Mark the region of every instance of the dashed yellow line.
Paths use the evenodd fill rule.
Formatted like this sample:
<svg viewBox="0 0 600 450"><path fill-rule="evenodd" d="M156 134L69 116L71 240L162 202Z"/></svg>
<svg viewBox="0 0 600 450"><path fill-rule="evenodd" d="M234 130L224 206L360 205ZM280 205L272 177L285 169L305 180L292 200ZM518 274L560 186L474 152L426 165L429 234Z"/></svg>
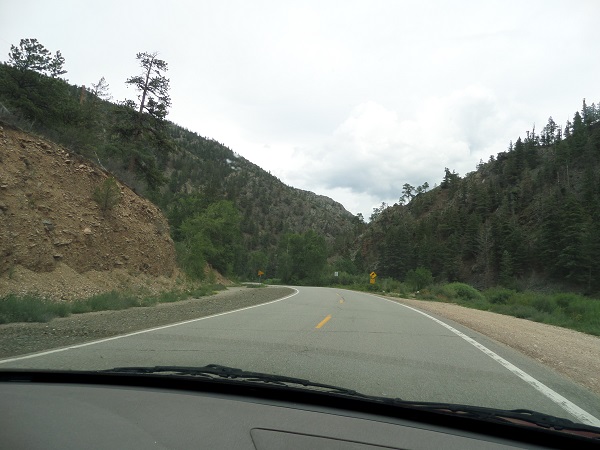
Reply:
<svg viewBox="0 0 600 450"><path fill-rule="evenodd" d="M332 316L330 315L328 315L314 328L319 329L323 326L330 320Z"/></svg>

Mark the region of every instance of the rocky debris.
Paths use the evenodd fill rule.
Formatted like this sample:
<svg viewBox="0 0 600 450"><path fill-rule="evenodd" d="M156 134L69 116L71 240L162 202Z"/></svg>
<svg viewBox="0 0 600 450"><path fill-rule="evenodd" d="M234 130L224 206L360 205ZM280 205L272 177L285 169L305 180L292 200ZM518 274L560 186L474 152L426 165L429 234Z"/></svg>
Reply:
<svg viewBox="0 0 600 450"><path fill-rule="evenodd" d="M138 196L128 188L120 185L122 196L120 203L111 210L104 214L92 197L92 193L109 175L90 162L55 144L5 126L0 137L0 296L7 294L15 286L10 278L19 267L34 274L51 273L65 266L78 274L85 274L92 271L110 271L116 267L135 275L169 278L176 273L175 251L169 232L168 222L157 207L150 202ZM74 287L65 284L60 292L56 292L58 298L73 297Z"/></svg>

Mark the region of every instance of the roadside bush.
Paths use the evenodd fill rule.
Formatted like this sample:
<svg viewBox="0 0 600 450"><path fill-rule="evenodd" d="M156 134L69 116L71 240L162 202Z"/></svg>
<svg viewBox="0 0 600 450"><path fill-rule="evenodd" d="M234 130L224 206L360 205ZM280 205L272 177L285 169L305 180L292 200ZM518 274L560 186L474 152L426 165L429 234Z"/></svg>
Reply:
<svg viewBox="0 0 600 450"><path fill-rule="evenodd" d="M365 278L360 276L353 275L347 272L339 271L337 277L333 276L330 279L330 284L337 284L345 286L351 285L357 283L359 278Z"/></svg>
<svg viewBox="0 0 600 450"><path fill-rule="evenodd" d="M409 270L405 278L405 283L411 287L415 291L420 290L433 284L433 277L431 271L428 269L423 267L419 267L414 270Z"/></svg>
<svg viewBox="0 0 600 450"><path fill-rule="evenodd" d="M540 313L532 306L526 305L521 305L515 304L513 305L506 305L505 311L500 313L514 316L514 317L526 319L532 319Z"/></svg>
<svg viewBox="0 0 600 450"><path fill-rule="evenodd" d="M583 298L577 294L571 293L559 293L553 295L552 298L556 305L561 308L565 310L565 311L569 309L570 305L578 302Z"/></svg>
<svg viewBox="0 0 600 450"><path fill-rule="evenodd" d="M443 289L447 294L449 298L464 300L468 301L477 300L485 300L484 296L476 289L471 286L464 283L455 282L445 285Z"/></svg>
<svg viewBox="0 0 600 450"><path fill-rule="evenodd" d="M488 301L493 304L506 304L510 298L516 294L516 291L509 289L498 287L493 287L495 288L490 288L486 290L483 294Z"/></svg>
<svg viewBox="0 0 600 450"><path fill-rule="evenodd" d="M388 292L396 292L405 291L406 289L405 283L403 283L393 278L383 278L383 279L375 281L383 291Z"/></svg>
<svg viewBox="0 0 600 450"><path fill-rule="evenodd" d="M206 266L206 261L201 250L201 243L196 240L192 240L186 243L182 242L175 242L176 257L179 265L188 277L193 280L199 281L204 280L206 276L205 272Z"/></svg>
<svg viewBox="0 0 600 450"><path fill-rule="evenodd" d="M23 322L47 322L56 317L64 317L68 315L70 311L67 303L57 303L32 295L18 296L10 293L9 295L0 299L0 323Z"/></svg>
<svg viewBox="0 0 600 450"><path fill-rule="evenodd" d="M391 291L400 295L401 296L405 297L411 295L413 292L410 286L409 287L406 283L398 282Z"/></svg>
<svg viewBox="0 0 600 450"><path fill-rule="evenodd" d="M78 301L73 303L71 310L74 313L78 313L109 310L119 310L126 309L131 307L140 306L140 301L133 295L113 291L106 293L98 294L83 300Z"/></svg>
<svg viewBox="0 0 600 450"><path fill-rule="evenodd" d="M551 314L557 308L557 304L553 300L552 298L546 295L541 295L533 300L532 305L536 310L547 313Z"/></svg>
<svg viewBox="0 0 600 450"><path fill-rule="evenodd" d="M433 285L433 286L421 290L416 293L416 298L424 300L439 301L445 302L449 301L448 293L444 290L445 286L443 285Z"/></svg>

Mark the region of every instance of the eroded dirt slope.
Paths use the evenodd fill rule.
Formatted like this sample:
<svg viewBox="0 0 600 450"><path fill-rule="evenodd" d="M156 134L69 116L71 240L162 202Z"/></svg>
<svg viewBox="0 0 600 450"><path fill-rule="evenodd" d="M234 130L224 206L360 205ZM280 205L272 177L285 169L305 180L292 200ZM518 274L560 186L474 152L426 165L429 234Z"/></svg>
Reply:
<svg viewBox="0 0 600 450"><path fill-rule="evenodd" d="M97 166L71 153L64 147L3 125L0 129L0 293L35 291L40 294L65 299L82 296L81 287L75 286L80 275L80 284L87 286L83 295L109 290L114 270L121 274L119 278L126 284L128 277L144 279L150 287L154 278L171 279L176 271L175 253L167 221L157 207L120 184L121 200L112 210L103 213L91 194L109 175ZM51 277L54 272L62 277Z"/></svg>

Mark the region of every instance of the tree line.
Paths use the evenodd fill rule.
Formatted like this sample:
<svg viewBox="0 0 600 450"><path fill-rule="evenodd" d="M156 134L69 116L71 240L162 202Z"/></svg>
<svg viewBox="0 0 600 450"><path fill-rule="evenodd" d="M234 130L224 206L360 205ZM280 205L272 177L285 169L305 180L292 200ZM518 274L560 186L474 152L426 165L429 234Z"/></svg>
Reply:
<svg viewBox="0 0 600 450"><path fill-rule="evenodd" d="M479 163L476 171L462 177L446 168L440 187L425 193L416 194L406 206L401 203L378 212L376 219L362 238L363 248L361 256L387 276L403 279L410 270L420 266L429 268L437 280L468 282L481 288L493 286L545 288L555 286L591 293L600 291L600 159L600 104L588 105L584 99L581 110L561 129L550 116L547 124L538 135L534 129L508 146L508 150Z"/></svg>

